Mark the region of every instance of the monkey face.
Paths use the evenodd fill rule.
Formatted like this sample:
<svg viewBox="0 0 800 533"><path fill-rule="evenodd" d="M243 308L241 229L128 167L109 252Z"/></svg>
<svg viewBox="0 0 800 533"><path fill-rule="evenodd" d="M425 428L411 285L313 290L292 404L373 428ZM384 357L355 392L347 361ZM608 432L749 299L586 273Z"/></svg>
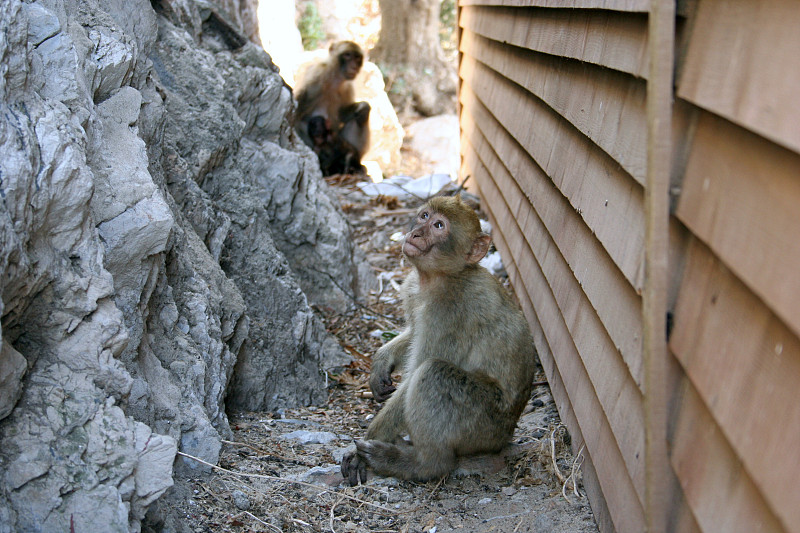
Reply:
<svg viewBox="0 0 800 533"><path fill-rule="evenodd" d="M354 42L350 41L341 41L331 45L330 52L330 57L335 57L341 74L346 80L353 80L360 70L363 64L364 56L360 46Z"/></svg>
<svg viewBox="0 0 800 533"><path fill-rule="evenodd" d="M339 57L340 66L342 73L346 79L353 80L359 72L363 64L363 56L361 53L354 51L345 51L340 54Z"/></svg>
<svg viewBox="0 0 800 533"><path fill-rule="evenodd" d="M419 210L411 229L405 236L402 247L403 252L419 271L428 273L451 274L459 271L469 265L477 263L487 252L490 241L489 236L480 232L480 225L476 212L461 201L460 197L435 197Z"/></svg>
<svg viewBox="0 0 800 533"><path fill-rule="evenodd" d="M450 233L450 222L443 214L433 211L427 206L422 208L416 218L412 229L405 235L402 249L404 254L412 259L427 254L435 247L447 241Z"/></svg>

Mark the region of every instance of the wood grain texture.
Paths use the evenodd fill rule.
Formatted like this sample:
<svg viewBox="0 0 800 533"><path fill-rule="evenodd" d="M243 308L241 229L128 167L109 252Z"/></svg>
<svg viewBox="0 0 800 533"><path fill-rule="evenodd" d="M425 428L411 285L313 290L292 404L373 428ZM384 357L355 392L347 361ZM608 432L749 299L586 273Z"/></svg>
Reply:
<svg viewBox="0 0 800 533"><path fill-rule="evenodd" d="M678 218L713 250L796 334L800 334L800 211L800 155L777 146L722 119L704 113L700 118L689 158L677 211Z"/></svg>
<svg viewBox="0 0 800 533"><path fill-rule="evenodd" d="M575 9L599 9L636 12L647 12L649 8L650 4L649 0L459 0L459 6L497 6L530 7L564 8Z"/></svg>
<svg viewBox="0 0 800 533"><path fill-rule="evenodd" d="M636 291L640 293L643 283L644 226L643 189L617 163L550 108L518 86L468 57L464 57L460 70L463 78L471 81L462 88L463 95L474 94L480 101L530 155L535 164L545 172L597 237ZM513 175L524 176L530 168L524 157L505 161Z"/></svg>
<svg viewBox="0 0 800 533"><path fill-rule="evenodd" d="M637 385L642 387L642 314L641 299L624 277L600 243L578 214L543 172L533 164L529 165L525 172L511 172L503 161L530 161L525 152L477 100L470 99L465 106L469 112L462 120L462 129L466 131L481 159L504 194L515 194L517 190L525 197L516 215L519 221L527 220L522 214L532 208L564 258L577 282L599 318Z"/></svg>
<svg viewBox="0 0 800 533"><path fill-rule="evenodd" d="M800 154L800 30L800 2L792 0L704 0L699 2L678 91L680 97L753 131Z"/></svg>
<svg viewBox="0 0 800 533"><path fill-rule="evenodd" d="M700 242L695 240L691 247L675 314L675 326L670 345L688 377L745 469L770 506L787 527L800 530L800 508L797 497L800 493L800 454L790 451L800 439L800 411L797 407L800 396L800 340Z"/></svg>
<svg viewBox="0 0 800 533"><path fill-rule="evenodd" d="M697 522L703 531L734 533L780 533L786 531L796 532L797 528L786 529L775 516L727 440L695 389L688 380L684 380L683 387L684 391L676 408L672 441L671 463L680 482L685 499L692 509Z"/></svg>
<svg viewBox="0 0 800 533"><path fill-rule="evenodd" d="M477 60L508 79L516 83L544 102L600 147L640 183L644 185L647 165L647 148L646 85L644 81L616 71L594 67L574 61L504 45L469 32L463 36L460 46L462 53Z"/></svg>
<svg viewBox="0 0 800 533"><path fill-rule="evenodd" d="M519 9L511 7L497 7L465 6L461 9L460 27L493 40L557 56L575 59L629 73L641 78L646 78L649 68L646 50L647 18L644 14L623 14L600 10L554 9Z"/></svg>
<svg viewBox="0 0 800 533"><path fill-rule="evenodd" d="M650 71L647 81L646 102L647 126L646 130L647 150L645 193L645 285L643 293L643 355L645 386L644 390L646 493L645 506L648 531L666 531L669 520L669 471L666 434L668 390L666 332L668 272L670 166L672 157L671 134L675 32L675 3L668 1L654 1L648 17L648 48Z"/></svg>
<svg viewBox="0 0 800 533"><path fill-rule="evenodd" d="M627 474L625 465L607 421L602 414L602 408L594 395L586 374L579 371L580 361L571 346L571 342L546 281L538 271L532 268L535 262L530 250L520 245L523 237L518 227L495 237L496 246L507 256L515 256L520 267L519 278L527 293L536 295L534 305L542 323L550 346L559 346L560 355L558 369L562 376L571 376L564 383L577 418L582 421L581 430L597 471L603 493L617 531L640 531L644 522L643 511L632 482ZM467 165L477 178L488 210L497 228L503 226L504 222L513 219L504 202L496 196L499 192L494 187L485 169L476 159Z"/></svg>

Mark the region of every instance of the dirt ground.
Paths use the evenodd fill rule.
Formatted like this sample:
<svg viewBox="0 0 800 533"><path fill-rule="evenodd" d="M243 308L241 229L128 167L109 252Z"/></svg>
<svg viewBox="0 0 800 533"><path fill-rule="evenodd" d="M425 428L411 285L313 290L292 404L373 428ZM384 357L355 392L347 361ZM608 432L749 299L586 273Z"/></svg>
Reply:
<svg viewBox="0 0 800 533"><path fill-rule="evenodd" d="M367 382L371 355L389 335L402 327L397 288L409 269L402 259L397 239L420 202L392 197L368 198L355 188L352 177L336 177L329 180L353 226L357 238L380 280L380 289L348 316L324 314L326 325L354 360L349 366L329 375L329 400L325 405L268 412L229 413L234 439L224 443L219 464L209 473L180 483L165 500L182 518L151 529L184 532L415 532L438 533L455 530L505 533L528 532L568 533L598 531L581 484L581 454L570 453L570 437L560 420L541 367L537 374L531 401L521 418L510 446L500 455L463 459L456 471L438 482L416 483L371 475L366 484L351 488L344 483L338 468L343 454L364 431L380 405L371 399Z"/></svg>

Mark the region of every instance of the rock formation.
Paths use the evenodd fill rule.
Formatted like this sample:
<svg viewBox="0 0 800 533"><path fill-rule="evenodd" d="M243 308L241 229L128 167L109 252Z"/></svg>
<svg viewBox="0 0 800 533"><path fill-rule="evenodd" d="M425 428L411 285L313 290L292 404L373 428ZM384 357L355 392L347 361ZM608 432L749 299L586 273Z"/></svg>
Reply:
<svg viewBox="0 0 800 533"><path fill-rule="evenodd" d="M139 531L147 509L183 473L198 468L197 463L175 459L177 449L215 463L223 439L231 437L225 408L260 410L324 401L324 369L341 363L344 356L311 309L312 304L343 312L368 288L371 279L344 217L330 197L313 155L291 132L292 96L267 54L256 44L255 0L0 0L0 189L0 531Z"/></svg>

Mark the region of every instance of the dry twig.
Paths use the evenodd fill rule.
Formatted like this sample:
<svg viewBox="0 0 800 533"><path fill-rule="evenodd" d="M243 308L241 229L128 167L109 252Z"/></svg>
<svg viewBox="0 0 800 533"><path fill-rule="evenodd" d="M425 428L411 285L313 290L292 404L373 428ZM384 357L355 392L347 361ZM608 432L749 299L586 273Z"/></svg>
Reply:
<svg viewBox="0 0 800 533"><path fill-rule="evenodd" d="M202 459L183 452L178 451L177 455L191 459L217 470L236 476L276 481L294 484L317 490L322 494L327 492L331 492L327 489L308 483L296 480L261 474L253 474L233 471L208 462ZM337 491L331 491L342 497L358 503L372 507L380 511L395 515L400 514L395 511L360 499Z"/></svg>
<svg viewBox="0 0 800 533"><path fill-rule="evenodd" d="M569 482L572 481L573 491L576 497L581 497L577 487L577 477L576 477L580 467L583 463L583 451L586 444L582 444L577 455L575 457L573 461L570 475L566 479L562 487L562 495L569 503L569 500L566 495L566 488Z"/></svg>
<svg viewBox="0 0 800 533"><path fill-rule="evenodd" d="M555 434L560 426L556 426L552 431L549 441L551 454L552 463L555 473L559 480L562 484L565 482L565 478L561 473L557 464L556 458L555 443Z"/></svg>
<svg viewBox="0 0 800 533"><path fill-rule="evenodd" d="M244 511L240 514L244 514L250 517L265 526L274 531L281 532L281 529L271 524L260 519L252 513L248 511Z"/></svg>

